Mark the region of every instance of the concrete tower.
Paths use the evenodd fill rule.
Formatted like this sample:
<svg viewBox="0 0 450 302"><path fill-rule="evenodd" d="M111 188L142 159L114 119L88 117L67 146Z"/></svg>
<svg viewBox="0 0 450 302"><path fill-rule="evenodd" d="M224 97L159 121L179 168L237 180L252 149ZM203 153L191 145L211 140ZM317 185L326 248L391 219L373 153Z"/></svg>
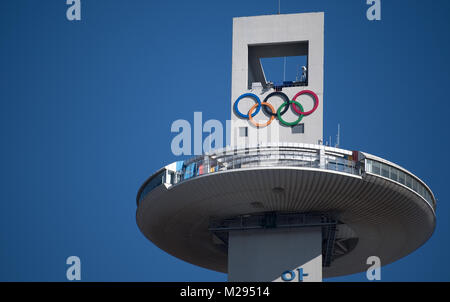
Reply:
<svg viewBox="0 0 450 302"><path fill-rule="evenodd" d="M307 14L273 15L237 18L233 19L232 93L231 116L232 123L231 140L232 146L252 145L273 142L285 142L317 144L323 140L323 74L324 40L324 13L309 13ZM286 125L275 116L274 121L264 127L257 127L239 113L246 115L256 101L250 97L245 97L239 101L237 108L238 112L234 106L236 101L241 95L250 93L255 95L262 101L266 100L277 110L284 101L281 95L274 91L283 92L291 101L296 94L302 91L311 91L316 94L317 100L310 94L302 94L295 99L304 107L304 112L311 111L317 101L317 108L310 114L303 117L301 121L293 126ZM286 79L282 82L268 83L269 79L265 75L261 59L266 58L285 57L306 56L306 70L304 79ZM291 106L287 105L283 109L282 119L290 124L299 118L299 114L293 110L287 110ZM267 105L254 116L254 121L261 120L261 124L266 123L271 116L265 112ZM289 66L296 68L300 69L300 66Z"/></svg>
<svg viewBox="0 0 450 302"><path fill-rule="evenodd" d="M430 238L436 225L436 200L430 188L419 178L407 170L391 162L365 152L323 146L323 41L324 13L311 13L237 18L233 19L233 51L231 116L232 120L231 146L183 161L172 163L156 171L141 187L137 195L136 222L144 235L157 246L174 256L197 265L228 274L228 281L321 281L323 277L332 277L366 271L368 256L378 256L383 266L395 261L414 251ZM279 83L270 81L260 62L266 58L306 56L307 60L301 76L293 80L285 79Z"/></svg>
<svg viewBox="0 0 450 302"><path fill-rule="evenodd" d="M233 23L232 90L231 131L233 147L245 147L273 143L294 143L317 144L323 142L323 97L324 13L309 13L305 14L274 15L234 18ZM301 268L308 273L308 281L320 281L322 277L322 228L317 220L318 226L298 229L282 229L276 228L250 231L246 230L229 232L228 267L229 281L281 280L280 271L281 266L294 272ZM285 57L306 56L306 76L300 81L285 81L271 84L265 75L261 59L266 58ZM299 95L296 99L303 107L303 112L314 111L313 113L303 117L292 109L288 102L280 112L285 111L281 119L275 114L283 103L292 99L303 91L311 91L316 95L306 94ZM272 105L274 110L269 113L264 111L264 106L253 118L253 124L245 115L250 116L257 111L248 112L258 101L254 96ZM292 125L285 125L293 123L301 117L301 121ZM288 278L298 277L291 274ZM283 100L283 93L287 98Z"/></svg>

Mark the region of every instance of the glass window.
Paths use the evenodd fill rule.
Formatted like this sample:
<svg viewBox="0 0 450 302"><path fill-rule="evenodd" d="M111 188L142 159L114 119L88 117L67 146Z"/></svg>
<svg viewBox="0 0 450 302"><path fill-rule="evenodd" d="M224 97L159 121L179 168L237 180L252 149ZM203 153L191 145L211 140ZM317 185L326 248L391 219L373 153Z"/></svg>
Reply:
<svg viewBox="0 0 450 302"><path fill-rule="evenodd" d="M425 199L430 202L431 202L430 194L429 194L427 190L425 190Z"/></svg>
<svg viewBox="0 0 450 302"><path fill-rule="evenodd" d="M352 173L353 171L352 163L350 161L346 161L345 168L345 172L348 173Z"/></svg>
<svg viewBox="0 0 450 302"><path fill-rule="evenodd" d="M336 159L336 166L337 164L336 169L338 171L343 171L343 159L339 157L337 158Z"/></svg>
<svg viewBox="0 0 450 302"><path fill-rule="evenodd" d="M386 164L381 164L381 176L388 178L389 176L389 166L385 165Z"/></svg>
<svg viewBox="0 0 450 302"><path fill-rule="evenodd" d="M412 189L417 192L418 183L417 182L414 178L412 181Z"/></svg>
<svg viewBox="0 0 450 302"><path fill-rule="evenodd" d="M368 160L367 158L366 163L365 170L368 172L372 172L372 160Z"/></svg>
<svg viewBox="0 0 450 302"><path fill-rule="evenodd" d="M422 197L424 194L424 189L422 185L420 184L419 183L419 188L418 192Z"/></svg>
<svg viewBox="0 0 450 302"><path fill-rule="evenodd" d="M400 184L405 184L405 176L404 172L400 171L399 170L399 175L398 182L402 183Z"/></svg>
<svg viewBox="0 0 450 302"><path fill-rule="evenodd" d="M379 175L381 174L380 167L380 163L375 161L374 161L372 167L373 173Z"/></svg>
<svg viewBox="0 0 450 302"><path fill-rule="evenodd" d="M409 186L407 187L412 188L412 178L408 175L406 175L406 186Z"/></svg>
<svg viewBox="0 0 450 302"><path fill-rule="evenodd" d="M393 181L398 181L398 170L392 167L390 167L390 179L395 180Z"/></svg>

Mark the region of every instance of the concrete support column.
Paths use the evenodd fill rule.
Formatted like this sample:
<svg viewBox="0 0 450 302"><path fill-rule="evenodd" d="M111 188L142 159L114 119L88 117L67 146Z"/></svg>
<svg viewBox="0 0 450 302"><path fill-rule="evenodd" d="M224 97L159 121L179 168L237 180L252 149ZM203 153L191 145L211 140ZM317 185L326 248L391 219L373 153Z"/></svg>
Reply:
<svg viewBox="0 0 450 302"><path fill-rule="evenodd" d="M252 282L284 281L283 278L292 282L300 281L307 282L322 282L322 232L321 227L309 227L290 229L286 228L253 230L229 231L228 264L228 281L235 282L243 281Z"/></svg>

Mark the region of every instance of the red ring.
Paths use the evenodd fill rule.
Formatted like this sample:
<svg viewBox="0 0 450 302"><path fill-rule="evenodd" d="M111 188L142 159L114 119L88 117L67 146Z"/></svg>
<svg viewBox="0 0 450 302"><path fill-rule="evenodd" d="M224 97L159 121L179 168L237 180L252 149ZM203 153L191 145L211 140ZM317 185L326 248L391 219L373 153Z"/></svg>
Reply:
<svg viewBox="0 0 450 302"><path fill-rule="evenodd" d="M292 107L296 113L306 116L312 114L317 108L319 104L319 99L318 97L313 91L309 90L303 90L295 95L293 99L293 101L296 101L297 97L301 96L299 95L307 94L311 95L314 99L314 104L315 102L313 109L307 112L302 112L293 102Z"/></svg>

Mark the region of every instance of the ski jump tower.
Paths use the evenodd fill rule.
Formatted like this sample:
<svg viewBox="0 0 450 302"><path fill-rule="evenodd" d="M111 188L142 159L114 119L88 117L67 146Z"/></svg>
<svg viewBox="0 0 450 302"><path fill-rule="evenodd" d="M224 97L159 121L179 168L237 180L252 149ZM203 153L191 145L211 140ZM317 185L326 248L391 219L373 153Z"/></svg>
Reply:
<svg viewBox="0 0 450 302"><path fill-rule="evenodd" d="M223 149L165 166L152 175L141 187L137 196L137 224L144 235L155 244L172 255L193 264L228 274L228 281L321 281L323 277L332 277L366 271L368 256L378 256L383 266L404 257L425 243L434 231L436 220L435 212L436 202L433 194L426 184L410 172L391 162L364 152L346 150L323 145L323 81L324 13L309 13L235 18L233 22L233 42L231 124L231 145ZM306 65L301 78L290 81L272 82L265 76L261 58L306 56Z"/></svg>

